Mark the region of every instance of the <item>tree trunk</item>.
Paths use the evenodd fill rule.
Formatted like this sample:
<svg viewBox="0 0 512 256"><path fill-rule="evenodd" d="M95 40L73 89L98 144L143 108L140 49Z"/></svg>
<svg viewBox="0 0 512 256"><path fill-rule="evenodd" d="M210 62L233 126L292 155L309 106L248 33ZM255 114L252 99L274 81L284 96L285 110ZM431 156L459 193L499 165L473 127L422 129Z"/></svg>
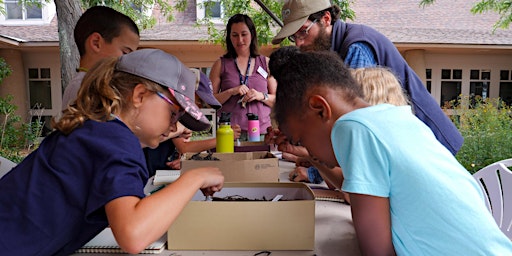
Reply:
<svg viewBox="0 0 512 256"><path fill-rule="evenodd" d="M73 33L74 27L82 13L80 1L74 0L55 0L56 9L58 20L58 28L60 52L61 68L61 77L63 92L69 82L76 72L76 69L79 65L79 54L74 40Z"/></svg>

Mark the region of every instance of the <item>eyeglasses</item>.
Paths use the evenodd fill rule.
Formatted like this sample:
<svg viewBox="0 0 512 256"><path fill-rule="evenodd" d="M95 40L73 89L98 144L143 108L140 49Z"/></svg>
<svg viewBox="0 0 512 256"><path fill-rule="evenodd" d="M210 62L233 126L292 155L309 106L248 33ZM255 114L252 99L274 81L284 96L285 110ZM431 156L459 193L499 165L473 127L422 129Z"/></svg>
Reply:
<svg viewBox="0 0 512 256"><path fill-rule="evenodd" d="M309 34L308 33L309 31L312 27L317 21L316 19L305 29L303 29L298 31L294 34L288 37L288 39L292 42L296 42L296 40L303 40L308 37Z"/></svg>
<svg viewBox="0 0 512 256"><path fill-rule="evenodd" d="M175 111L172 111L171 118L171 123L177 123L182 116L186 112L183 110L176 113ZM175 106L176 104L172 102L169 98L160 92L157 91L156 94L161 98L170 104L170 105Z"/></svg>

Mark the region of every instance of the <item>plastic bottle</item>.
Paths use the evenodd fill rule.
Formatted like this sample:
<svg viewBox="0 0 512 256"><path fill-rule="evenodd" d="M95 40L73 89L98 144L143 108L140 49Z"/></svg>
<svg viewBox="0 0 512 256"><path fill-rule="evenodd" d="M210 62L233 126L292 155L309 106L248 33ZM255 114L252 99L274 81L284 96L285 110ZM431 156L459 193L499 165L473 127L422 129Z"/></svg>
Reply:
<svg viewBox="0 0 512 256"><path fill-rule="evenodd" d="M223 153L234 153L234 133L230 123L230 117L231 113L222 112L219 121L219 127L216 133L216 152Z"/></svg>
<svg viewBox="0 0 512 256"><path fill-rule="evenodd" d="M248 131L247 129L248 139L250 141L260 141L260 127L259 122L258 115L251 113L247 113L248 121Z"/></svg>

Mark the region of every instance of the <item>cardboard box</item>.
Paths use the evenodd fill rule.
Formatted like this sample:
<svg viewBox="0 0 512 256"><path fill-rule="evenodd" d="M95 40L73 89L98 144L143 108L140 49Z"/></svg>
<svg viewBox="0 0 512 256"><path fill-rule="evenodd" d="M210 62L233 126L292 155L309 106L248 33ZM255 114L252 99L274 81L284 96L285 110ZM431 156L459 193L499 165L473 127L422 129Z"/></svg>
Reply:
<svg viewBox="0 0 512 256"><path fill-rule="evenodd" d="M245 152L264 151L270 151L270 145L266 144L263 141L259 142L255 142L243 141L245 142L240 142L238 145L235 141L234 151L237 152Z"/></svg>
<svg viewBox="0 0 512 256"><path fill-rule="evenodd" d="M225 183L223 190L215 194L214 197L222 197L238 195L251 199L260 199L264 197L269 200L279 195L283 196L279 201L206 201L204 195L199 191L193 198L168 230L168 250L175 250L310 250L314 250L315 214L315 203L314 196L310 188L302 183Z"/></svg>
<svg viewBox="0 0 512 256"><path fill-rule="evenodd" d="M195 160L188 160L194 154L190 153L184 154L184 160L181 161L182 172L195 168L209 166L218 167L225 177L225 182L279 182L279 159L269 152L236 152L234 153L213 153L212 157L220 159L219 161ZM209 155L206 153L201 153L200 156L203 157Z"/></svg>

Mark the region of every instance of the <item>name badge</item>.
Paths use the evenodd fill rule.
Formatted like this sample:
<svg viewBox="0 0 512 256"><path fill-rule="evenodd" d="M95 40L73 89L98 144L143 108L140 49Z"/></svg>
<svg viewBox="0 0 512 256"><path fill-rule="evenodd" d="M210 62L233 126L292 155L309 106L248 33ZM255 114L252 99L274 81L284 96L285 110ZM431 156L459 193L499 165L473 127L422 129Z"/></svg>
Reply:
<svg viewBox="0 0 512 256"><path fill-rule="evenodd" d="M261 75L262 75L266 80L268 76L268 72L265 70L260 66L257 70L257 72Z"/></svg>

